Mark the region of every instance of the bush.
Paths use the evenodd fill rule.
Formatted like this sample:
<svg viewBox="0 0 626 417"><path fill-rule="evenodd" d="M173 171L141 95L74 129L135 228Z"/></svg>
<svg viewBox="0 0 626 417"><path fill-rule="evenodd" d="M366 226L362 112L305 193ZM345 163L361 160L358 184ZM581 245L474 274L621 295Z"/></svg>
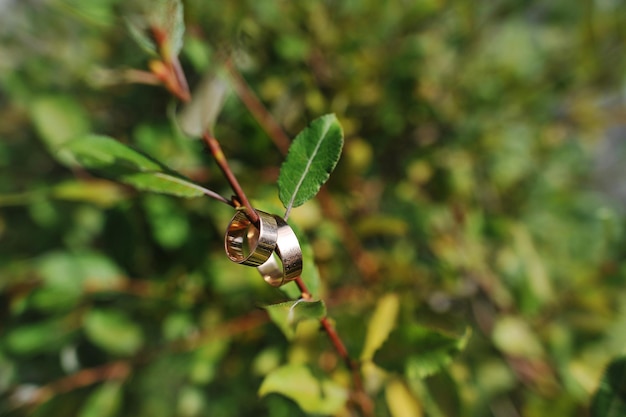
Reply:
<svg viewBox="0 0 626 417"><path fill-rule="evenodd" d="M148 2L48 0L0 3L0 106L3 115L0 134L0 284L0 411L2 415L159 416L239 415L522 416L604 416L621 407L624 308L623 199L619 165L624 58L621 34L625 6L617 2L477 2L183 1ZM330 112L345 141L339 164L318 196L290 212L289 223L297 231L304 254L303 278L279 288L266 285L254 269L235 264L224 257L224 232L236 206L246 207L220 163L220 153L254 207L282 216L280 169L293 137Z"/></svg>

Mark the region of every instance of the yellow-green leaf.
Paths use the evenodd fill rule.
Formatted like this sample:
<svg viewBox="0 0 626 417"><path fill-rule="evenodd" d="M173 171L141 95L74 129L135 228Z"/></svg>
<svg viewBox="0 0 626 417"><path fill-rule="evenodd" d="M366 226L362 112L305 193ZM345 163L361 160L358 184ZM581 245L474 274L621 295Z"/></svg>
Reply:
<svg viewBox="0 0 626 417"><path fill-rule="evenodd" d="M123 313L111 310L92 310L85 315L84 320L84 327L87 335L92 342L110 353L122 355L130 355L136 353L141 347L143 343L143 335L140 327Z"/></svg>
<svg viewBox="0 0 626 417"><path fill-rule="evenodd" d="M318 320L326 316L326 308L324 302L320 300L316 301L308 301L301 299L300 300L292 301L266 306L265 309L267 310L271 320L277 325L289 340L294 337L297 324L304 320L311 319Z"/></svg>
<svg viewBox="0 0 626 417"><path fill-rule="evenodd" d="M394 293L383 296L378 302L376 308L368 324L366 337L361 357L362 362L372 360L375 353L384 343L395 326L397 319L399 308L399 297Z"/></svg>
<svg viewBox="0 0 626 417"><path fill-rule="evenodd" d="M312 413L328 415L333 415L343 408L348 398L348 393L346 388L328 379L318 379L314 376L309 368L304 365L289 364L279 368L269 373L261 385L259 392L259 396L264 396L270 393L275 393L280 394L296 402L301 409L308 413Z"/></svg>
<svg viewBox="0 0 626 417"><path fill-rule="evenodd" d="M122 402L123 395L121 382L115 381L111 381L103 384L94 390L88 397L79 414L79 417L112 417L116 416Z"/></svg>
<svg viewBox="0 0 626 417"><path fill-rule="evenodd" d="M392 417L421 417L423 414L421 406L417 399L412 394L404 383L397 379L393 379L388 383L385 389L385 397L388 408Z"/></svg>

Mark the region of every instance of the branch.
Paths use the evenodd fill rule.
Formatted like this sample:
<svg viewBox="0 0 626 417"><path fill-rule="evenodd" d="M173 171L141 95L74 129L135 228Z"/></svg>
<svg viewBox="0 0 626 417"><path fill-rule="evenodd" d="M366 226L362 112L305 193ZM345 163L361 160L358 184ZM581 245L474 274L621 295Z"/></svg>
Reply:
<svg viewBox="0 0 626 417"><path fill-rule="evenodd" d="M203 139L208 146L213 157L230 185L236 196L239 203L244 206L246 215L253 224L258 224L259 220L258 214L253 209L245 193L241 187L231 169L218 141L215 138L208 130L203 135Z"/></svg>
<svg viewBox="0 0 626 417"><path fill-rule="evenodd" d="M283 155L287 154L290 143L288 136L278 124L237 70L229 58L225 64L234 83L235 91L245 105L266 132ZM347 366L351 370L355 394L353 400L359 407L364 416L373 416L373 405L371 400L364 389L358 362L352 360L342 340L330 322L327 316L319 320L322 328L327 334L335 350ZM371 276L371 262L361 262L366 259L365 252L355 238L348 246L357 264L364 276ZM298 277L295 282L301 293L301 297L307 301L313 297L302 279ZM343 230L347 228L350 236L355 235L346 221L340 222ZM333 210L324 210L326 215L334 219L338 218ZM331 199L326 195L326 204L321 205L323 209L328 209Z"/></svg>
<svg viewBox="0 0 626 417"><path fill-rule="evenodd" d="M15 409L23 407L34 406L39 406L55 396L66 393L95 384L99 382L111 380L123 380L127 378L131 370L131 365L129 361L120 360L97 367L93 368L84 369L40 387L33 392L28 394L28 398L18 399L17 391L13 396L16 400Z"/></svg>
<svg viewBox="0 0 626 417"><path fill-rule="evenodd" d="M230 60L226 60L226 66L234 83L236 92L255 118L272 139L282 153L286 154L290 145L290 140L279 125L250 88L246 82L236 69ZM372 401L364 390L358 362L352 360L343 342L327 317L323 317L320 321L321 326L327 334L334 348L352 373L355 394L353 400L360 408L364 416L373 416L373 408ZM202 137L209 148L213 157L233 190L239 203L244 206L245 214L253 224L259 224L259 217L252 207L246 195L231 169L219 143L208 129ZM174 64L172 68L180 90L172 92L185 102L189 99L187 87L185 76L177 60L170 60L169 65ZM311 299L312 295L302 279L298 276L296 283L303 299Z"/></svg>

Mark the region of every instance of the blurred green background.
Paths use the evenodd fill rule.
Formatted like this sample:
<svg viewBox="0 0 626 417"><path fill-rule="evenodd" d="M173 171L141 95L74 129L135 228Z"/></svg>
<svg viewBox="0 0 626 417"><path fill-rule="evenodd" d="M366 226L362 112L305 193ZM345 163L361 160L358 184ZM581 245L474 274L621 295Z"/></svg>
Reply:
<svg viewBox="0 0 626 417"><path fill-rule="evenodd" d="M626 346L626 298L623 231L626 171L623 167L626 5L618 0L482 1L458 0L230 1L186 0L186 35L180 58L193 90L205 72L219 71L227 54L290 138L318 115L335 112L346 134L343 157L319 199L293 211L291 221L307 234L323 282L318 290L352 356L359 359L371 311L385 294L397 294L401 305L395 332L373 359L378 368L364 374L378 416L400 417L395 401L426 416L584 416L603 369ZM306 416L291 400L275 394L260 398L256 395L264 376L284 363L301 363L347 387L350 378L325 336L313 327L289 343L258 306L286 300L283 293L264 284L254 272L230 263L223 253L223 233L233 210L210 199L181 199L139 192L64 166L54 150L69 139L88 132L110 135L150 154L207 187L230 197L229 187L202 144L183 136L173 119L179 107L162 88L124 82L134 69L146 70L148 58L129 34L123 19L134 3L117 0L0 0L0 414L8 416ZM214 129L243 188L260 208L277 204L276 178L283 156L235 93L230 92ZM464 350L450 361L453 346L415 342L415 327L430 327L454 341L472 330ZM432 360L432 373L414 363Z"/></svg>

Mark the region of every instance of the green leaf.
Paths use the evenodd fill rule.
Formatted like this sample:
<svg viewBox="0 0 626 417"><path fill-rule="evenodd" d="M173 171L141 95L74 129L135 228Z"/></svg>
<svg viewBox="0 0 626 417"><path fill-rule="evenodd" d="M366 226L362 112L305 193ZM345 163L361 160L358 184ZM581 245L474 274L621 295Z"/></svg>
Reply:
<svg viewBox="0 0 626 417"><path fill-rule="evenodd" d="M104 180L96 179L91 179L87 180L70 180L62 182L54 186L50 191L53 198L72 201L87 202L104 208L108 208L113 206L126 198L123 188L119 185Z"/></svg>
<svg viewBox="0 0 626 417"><path fill-rule="evenodd" d="M122 383L115 381L111 381L103 384L94 390L86 400L78 416L81 417L113 417L117 415L123 398Z"/></svg>
<svg viewBox="0 0 626 417"><path fill-rule="evenodd" d="M84 328L87 335L92 342L110 353L122 355L131 355L137 352L141 347L143 343L143 335L139 326L121 312L109 310L92 310L84 316Z"/></svg>
<svg viewBox="0 0 626 417"><path fill-rule="evenodd" d="M502 316L496 322L492 334L492 338L494 343L497 348L510 355L519 357L536 358L542 356L544 352L543 348L538 336L530 327L526 320L520 317L510 316Z"/></svg>
<svg viewBox="0 0 626 417"><path fill-rule="evenodd" d="M471 334L469 326L462 336L458 337L424 327L418 326L413 328L409 339L416 354L408 358L406 364L406 372L408 377L422 379L438 372L450 363L455 355L464 349Z"/></svg>
<svg viewBox="0 0 626 417"><path fill-rule="evenodd" d="M383 344L387 339L396 324L399 308L399 297L395 294L388 294L379 299L375 310L368 324L367 332L361 357L362 362L372 360L375 353Z"/></svg>
<svg viewBox="0 0 626 417"><path fill-rule="evenodd" d="M150 32L150 28L154 27L165 31L167 35L169 44L170 52L174 55L178 55L183 45L183 40L185 28L184 21L183 5L181 0L142 0L133 3L129 8L126 17L126 22L131 35L141 48L152 54L156 54L156 46L153 40Z"/></svg>
<svg viewBox="0 0 626 417"><path fill-rule="evenodd" d="M376 352L373 359L376 364L389 371L404 372L410 379L420 379L435 374L447 366L458 353L464 349L471 335L471 329L467 327L457 327L442 329L437 327L433 324L425 324L409 322L400 324L393 330L388 339Z"/></svg>
<svg viewBox="0 0 626 417"><path fill-rule="evenodd" d="M208 191L184 178L153 159L109 137L90 134L74 140L66 144L60 152L67 157L72 157L82 166L108 178L133 186L140 190L149 191L183 197L194 197L203 195Z"/></svg>
<svg viewBox="0 0 626 417"><path fill-rule="evenodd" d="M324 302L320 300L316 301L308 301L301 299L299 300L286 302L265 307L271 319L281 330L290 341L295 335L295 331L297 326L301 321L309 319L314 319L318 320L326 316L326 308Z"/></svg>
<svg viewBox="0 0 626 417"><path fill-rule="evenodd" d="M61 146L73 139L88 132L90 128L89 118L83 107L71 97L59 95L37 97L30 105L30 113L32 120L39 135L52 154L58 158L60 162L67 164L71 161L56 152Z"/></svg>
<svg viewBox="0 0 626 417"><path fill-rule="evenodd" d="M620 417L626 415L626 357L620 357L613 360L607 368L600 383L599 387L592 400L590 413L591 417Z"/></svg>
<svg viewBox="0 0 626 417"><path fill-rule="evenodd" d="M66 311L76 306L85 292L115 291L125 285L125 276L118 266L109 259L98 253L87 251L66 252L54 251L44 255L34 262L35 270L42 282L41 286L32 292L29 298L29 305L41 311L48 312Z"/></svg>
<svg viewBox="0 0 626 417"><path fill-rule="evenodd" d="M278 182L280 199L287 210L287 218L291 208L299 206L315 196L322 185L326 182L338 161L343 147L343 132L335 114L329 114L315 120L296 137L290 148L286 159L281 167Z"/></svg>
<svg viewBox="0 0 626 417"><path fill-rule="evenodd" d="M58 350L65 342L70 332L66 325L59 319L55 318L31 324L25 324L8 332L4 339L3 344L11 351L20 354L29 355Z"/></svg>
<svg viewBox="0 0 626 417"><path fill-rule="evenodd" d="M119 267L108 258L99 253L86 251L76 252L55 252L46 254L37 261L37 271L40 275L46 287L55 288L66 292L79 293L85 289L93 291L103 291L116 289L124 284L125 278Z"/></svg>
<svg viewBox="0 0 626 417"><path fill-rule="evenodd" d="M308 413L314 413L328 415L333 415L340 411L344 406L348 397L347 389L328 379L317 380L308 367L302 365L290 364L279 368L269 373L261 385L259 392L259 396L264 396L270 393L277 393L289 398L296 402L301 409Z"/></svg>

